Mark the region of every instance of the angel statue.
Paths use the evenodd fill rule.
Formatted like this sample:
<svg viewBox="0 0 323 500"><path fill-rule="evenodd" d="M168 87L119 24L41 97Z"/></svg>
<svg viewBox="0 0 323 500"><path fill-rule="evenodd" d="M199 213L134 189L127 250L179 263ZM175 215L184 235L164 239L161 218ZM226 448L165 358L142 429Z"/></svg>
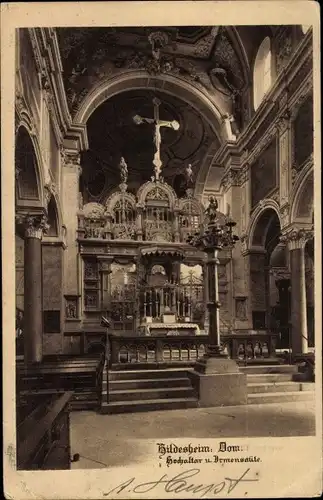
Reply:
<svg viewBox="0 0 323 500"><path fill-rule="evenodd" d="M126 163L124 157L121 157L119 165L120 177L121 183L125 184L127 183L128 173L128 168Z"/></svg>

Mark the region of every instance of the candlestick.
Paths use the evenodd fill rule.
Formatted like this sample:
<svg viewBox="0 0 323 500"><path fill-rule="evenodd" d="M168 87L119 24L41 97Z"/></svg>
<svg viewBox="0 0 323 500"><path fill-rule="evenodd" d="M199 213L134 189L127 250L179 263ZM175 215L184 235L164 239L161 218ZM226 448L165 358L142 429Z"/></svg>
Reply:
<svg viewBox="0 0 323 500"><path fill-rule="evenodd" d="M152 292L151 290L147 293L149 293L149 316L152 316Z"/></svg>
<svg viewBox="0 0 323 500"><path fill-rule="evenodd" d="M156 316L158 319L160 314L159 307L159 289L156 289Z"/></svg>
<svg viewBox="0 0 323 500"><path fill-rule="evenodd" d="M145 290L144 295L144 317L148 316L147 315L147 294Z"/></svg>
<svg viewBox="0 0 323 500"><path fill-rule="evenodd" d="M190 319L191 321L191 297L188 297L188 316Z"/></svg>

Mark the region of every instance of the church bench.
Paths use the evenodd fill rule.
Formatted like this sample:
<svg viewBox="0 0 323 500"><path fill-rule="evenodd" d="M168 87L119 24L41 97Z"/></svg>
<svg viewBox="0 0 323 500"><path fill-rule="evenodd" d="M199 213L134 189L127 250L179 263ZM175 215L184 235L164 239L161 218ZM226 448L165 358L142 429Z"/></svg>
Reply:
<svg viewBox="0 0 323 500"><path fill-rule="evenodd" d="M22 403L17 408L17 469L24 470L35 470L70 469L70 439L69 416L69 404L72 394L68 392L62 395L50 394L46 397L41 399L29 397L27 405Z"/></svg>
<svg viewBox="0 0 323 500"><path fill-rule="evenodd" d="M95 409L99 403L101 393L102 373L104 361L104 355L89 359L86 358L75 360L68 359L55 362L54 358L50 360L45 360L41 365L25 368L23 364L17 364L17 394L24 398L27 395L38 395L48 393L48 391L54 391L61 394L65 391L72 391L73 395L71 405L73 409Z"/></svg>

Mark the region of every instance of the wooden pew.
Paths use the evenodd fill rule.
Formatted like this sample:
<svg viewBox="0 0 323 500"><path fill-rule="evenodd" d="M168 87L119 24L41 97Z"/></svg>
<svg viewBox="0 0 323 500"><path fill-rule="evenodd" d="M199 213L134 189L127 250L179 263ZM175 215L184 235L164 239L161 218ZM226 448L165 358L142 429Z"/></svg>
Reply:
<svg viewBox="0 0 323 500"><path fill-rule="evenodd" d="M77 358L53 359L46 360L39 365L25 368L23 363L17 363L17 393L22 397L29 395L46 395L51 393L62 394L67 391L71 391L73 394L71 402L71 410L97 409L100 403L102 373L104 358L102 353L102 356Z"/></svg>
<svg viewBox="0 0 323 500"><path fill-rule="evenodd" d="M57 470L70 468L70 443L69 404L72 397L72 392L67 392L63 395L49 394L46 396L28 396L25 400L20 398L17 407L17 469L24 470Z"/></svg>

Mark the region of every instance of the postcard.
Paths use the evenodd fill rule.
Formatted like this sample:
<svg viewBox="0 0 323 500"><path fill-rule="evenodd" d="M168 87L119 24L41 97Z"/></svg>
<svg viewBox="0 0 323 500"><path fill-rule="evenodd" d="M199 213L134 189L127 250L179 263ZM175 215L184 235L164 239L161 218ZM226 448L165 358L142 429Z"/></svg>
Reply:
<svg viewBox="0 0 323 500"><path fill-rule="evenodd" d="M322 494L322 323L321 319L320 44L319 4L311 1L187 1L8 3L1 6L2 175L4 486L6 498L16 500L214 498L257 498L314 497Z"/></svg>

